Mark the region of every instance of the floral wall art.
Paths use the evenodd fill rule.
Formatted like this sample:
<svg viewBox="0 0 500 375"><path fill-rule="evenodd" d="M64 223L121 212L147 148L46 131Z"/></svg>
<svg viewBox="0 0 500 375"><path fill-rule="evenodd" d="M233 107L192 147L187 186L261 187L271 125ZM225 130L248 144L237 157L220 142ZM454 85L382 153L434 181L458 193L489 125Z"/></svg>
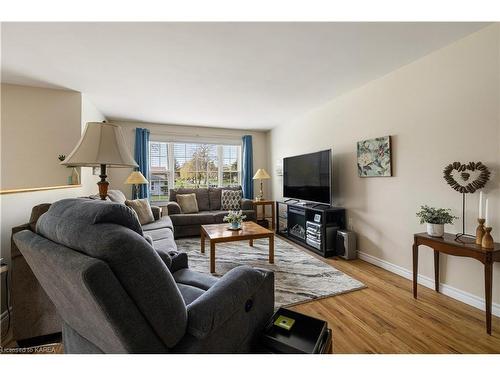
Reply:
<svg viewBox="0 0 500 375"><path fill-rule="evenodd" d="M357 155L358 175L361 177L383 177L392 176L392 161L391 138L390 136L386 136L357 142Z"/></svg>

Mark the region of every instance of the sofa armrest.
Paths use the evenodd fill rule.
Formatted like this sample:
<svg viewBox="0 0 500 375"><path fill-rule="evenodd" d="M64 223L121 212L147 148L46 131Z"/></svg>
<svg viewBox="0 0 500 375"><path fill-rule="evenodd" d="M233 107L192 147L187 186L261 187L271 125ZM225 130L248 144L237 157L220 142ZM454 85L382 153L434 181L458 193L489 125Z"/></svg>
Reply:
<svg viewBox="0 0 500 375"><path fill-rule="evenodd" d="M167 206L167 211L168 215L179 214L181 213L181 209L180 205L176 202L171 201L173 202L168 202Z"/></svg>
<svg viewBox="0 0 500 375"><path fill-rule="evenodd" d="M266 315L271 316L273 312L274 294L274 276L273 272L261 269L255 269L248 266L239 266L226 273L222 278L202 295L187 306L188 316L188 325L187 329L190 334L200 339L205 338L222 326L227 321L237 314L239 319L244 319L241 314L246 315L252 308L266 311ZM265 306L253 306L255 298L261 301L267 301ZM265 315L265 319L270 318Z"/></svg>
<svg viewBox="0 0 500 375"><path fill-rule="evenodd" d="M14 234L24 230L31 230L30 224L26 223L12 228L11 245L11 259L13 259L17 257L22 255L19 250L17 246L13 240L13 236Z"/></svg>
<svg viewBox="0 0 500 375"><path fill-rule="evenodd" d="M162 210L160 207L151 205L151 207L150 205L153 215L155 221L160 219Z"/></svg>
<svg viewBox="0 0 500 375"><path fill-rule="evenodd" d="M255 208L253 202L253 201L254 200L243 198L241 200L241 209L244 210L254 210Z"/></svg>

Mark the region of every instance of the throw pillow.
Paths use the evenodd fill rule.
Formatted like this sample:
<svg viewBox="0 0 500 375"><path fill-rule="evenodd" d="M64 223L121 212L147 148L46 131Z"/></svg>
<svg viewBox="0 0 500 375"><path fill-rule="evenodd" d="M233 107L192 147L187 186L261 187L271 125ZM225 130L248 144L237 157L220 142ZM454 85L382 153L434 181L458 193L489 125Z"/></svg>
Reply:
<svg viewBox="0 0 500 375"><path fill-rule="evenodd" d="M242 192L241 190L224 190L224 188L221 192L221 210L240 210L241 208Z"/></svg>
<svg viewBox="0 0 500 375"><path fill-rule="evenodd" d="M133 209L137 215L140 223L142 225L150 223L154 221L154 216L148 199L144 198L145 199L129 200L125 200L125 205Z"/></svg>
<svg viewBox="0 0 500 375"><path fill-rule="evenodd" d="M192 193L188 194L177 194L176 197L177 202L181 208L181 212L185 214L192 213L197 213L199 212L198 205L195 193Z"/></svg>

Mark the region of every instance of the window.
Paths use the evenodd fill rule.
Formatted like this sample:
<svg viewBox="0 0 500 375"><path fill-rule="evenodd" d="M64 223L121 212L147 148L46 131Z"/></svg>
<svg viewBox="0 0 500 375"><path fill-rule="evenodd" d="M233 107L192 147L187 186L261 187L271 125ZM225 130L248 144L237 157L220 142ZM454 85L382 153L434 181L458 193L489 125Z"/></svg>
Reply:
<svg viewBox="0 0 500 375"><path fill-rule="evenodd" d="M150 141L150 195L152 201L167 201L169 189L182 187L189 188L226 186L236 186L241 184L241 172L240 161L241 145L223 145L192 143L177 143Z"/></svg>
<svg viewBox="0 0 500 375"><path fill-rule="evenodd" d="M170 175L168 159L168 147L167 143L157 142L150 142L150 158L149 156L150 169L149 184L151 200L156 201L164 201L168 200L168 196Z"/></svg>

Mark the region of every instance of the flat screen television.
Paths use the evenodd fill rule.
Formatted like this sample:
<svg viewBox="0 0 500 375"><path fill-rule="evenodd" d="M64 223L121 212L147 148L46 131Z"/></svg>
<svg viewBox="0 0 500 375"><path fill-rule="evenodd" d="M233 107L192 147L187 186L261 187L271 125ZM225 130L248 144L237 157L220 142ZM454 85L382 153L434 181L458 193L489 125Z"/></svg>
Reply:
<svg viewBox="0 0 500 375"><path fill-rule="evenodd" d="M286 198L292 198L307 201L327 204L331 204L332 168L332 161L331 150L317 152L284 158L283 163L283 196Z"/></svg>

